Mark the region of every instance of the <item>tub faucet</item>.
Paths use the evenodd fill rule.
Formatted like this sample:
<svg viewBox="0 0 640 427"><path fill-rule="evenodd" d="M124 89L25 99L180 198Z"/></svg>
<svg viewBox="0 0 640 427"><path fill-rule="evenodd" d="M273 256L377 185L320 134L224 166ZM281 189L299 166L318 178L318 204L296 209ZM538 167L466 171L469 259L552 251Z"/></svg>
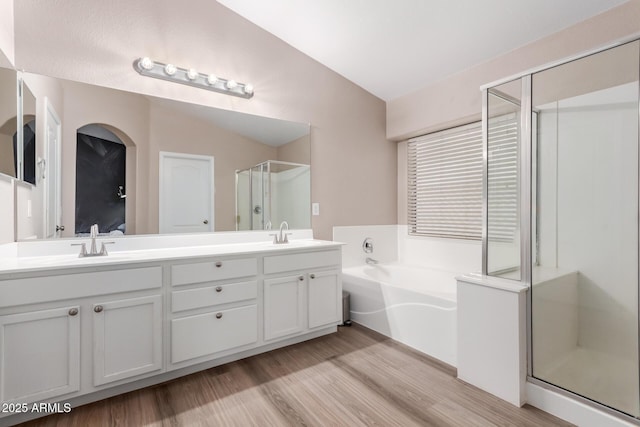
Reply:
<svg viewBox="0 0 640 427"><path fill-rule="evenodd" d="M379 263L379 261L375 259L368 257L367 256L365 260L366 264L375 265Z"/></svg>

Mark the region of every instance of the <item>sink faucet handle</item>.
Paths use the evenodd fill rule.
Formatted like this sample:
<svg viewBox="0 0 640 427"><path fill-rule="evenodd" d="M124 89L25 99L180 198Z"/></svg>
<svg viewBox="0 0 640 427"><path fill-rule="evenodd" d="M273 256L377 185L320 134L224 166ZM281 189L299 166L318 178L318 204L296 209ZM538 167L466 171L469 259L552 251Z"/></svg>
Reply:
<svg viewBox="0 0 640 427"><path fill-rule="evenodd" d="M87 256L86 243L74 243L76 244L71 244L71 246L81 246L80 252L78 256L79 258Z"/></svg>
<svg viewBox="0 0 640 427"><path fill-rule="evenodd" d="M279 243L278 238L278 233L270 233L269 236L273 236L274 237L273 242L275 244Z"/></svg>
<svg viewBox="0 0 640 427"><path fill-rule="evenodd" d="M100 253L100 255L104 255L104 256L108 255L108 253L105 245L110 244L114 244L117 242L113 241L108 241L104 242L100 242L102 243Z"/></svg>
<svg viewBox="0 0 640 427"><path fill-rule="evenodd" d="M294 234L291 232L287 233L284 233L284 238L283 243L287 243L289 242L288 237L288 236Z"/></svg>

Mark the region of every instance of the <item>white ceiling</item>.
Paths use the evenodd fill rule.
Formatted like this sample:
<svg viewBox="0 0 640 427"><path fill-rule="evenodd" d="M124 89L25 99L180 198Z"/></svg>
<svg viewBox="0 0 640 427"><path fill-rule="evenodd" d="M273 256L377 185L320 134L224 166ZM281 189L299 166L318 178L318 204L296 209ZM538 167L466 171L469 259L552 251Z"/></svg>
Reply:
<svg viewBox="0 0 640 427"><path fill-rule="evenodd" d="M364 0L217 0L222 4L348 79L384 100L391 100L427 86L444 78L556 32L626 2L625 0Z"/></svg>

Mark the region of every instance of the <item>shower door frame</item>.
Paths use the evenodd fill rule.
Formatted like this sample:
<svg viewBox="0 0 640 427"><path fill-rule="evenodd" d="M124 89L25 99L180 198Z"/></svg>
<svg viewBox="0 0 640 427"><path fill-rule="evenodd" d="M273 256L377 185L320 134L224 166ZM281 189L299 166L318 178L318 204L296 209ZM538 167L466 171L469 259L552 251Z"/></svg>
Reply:
<svg viewBox="0 0 640 427"><path fill-rule="evenodd" d="M532 198L532 116L533 112L532 99L532 78L534 74L630 43L640 41L640 32L596 48L533 68L521 73L497 80L481 86L482 98L483 165L482 274L488 276L488 135L489 93L492 88L517 80L521 80L521 122L520 197L520 238L521 282L528 290L526 300L527 382L539 386L636 425L640 425L640 415L638 418L594 400L587 398L533 376L532 320L532 262L531 254L533 209L538 205ZM640 70L638 80L638 160L638 199L640 204ZM636 214L638 227L637 246L640 255L640 208ZM640 348L640 313L637 318L638 334L638 345ZM637 285L640 289L640 265L637 274ZM638 307L640 310L640 292L638 292ZM638 363L640 367L640 350ZM640 54L638 60L640 69ZM638 381L640 385L640 375Z"/></svg>

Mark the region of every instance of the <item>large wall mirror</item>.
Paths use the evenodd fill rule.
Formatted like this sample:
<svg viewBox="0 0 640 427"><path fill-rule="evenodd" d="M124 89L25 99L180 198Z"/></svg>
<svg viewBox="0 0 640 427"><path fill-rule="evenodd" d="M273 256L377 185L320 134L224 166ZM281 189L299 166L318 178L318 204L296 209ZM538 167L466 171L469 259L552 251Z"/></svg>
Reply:
<svg viewBox="0 0 640 427"><path fill-rule="evenodd" d="M0 174L35 185L36 181L36 101L35 97L27 85L25 85L19 73L12 69L0 68Z"/></svg>
<svg viewBox="0 0 640 427"><path fill-rule="evenodd" d="M0 174L13 178L18 178L18 160L17 139L18 124L17 115L17 76L15 70L4 68L0 68Z"/></svg>
<svg viewBox="0 0 640 427"><path fill-rule="evenodd" d="M310 228L310 124L291 122L191 104L28 73L24 73L24 82L33 89L34 100L44 107L43 139L34 164L34 173L38 175L40 162L45 165L42 174L47 195L41 217L59 218L53 234L45 232L44 236L69 237L86 235L92 224L98 224L100 233L113 235L250 230L277 228L281 221L287 221L291 228ZM25 126L30 118L25 108Z"/></svg>

